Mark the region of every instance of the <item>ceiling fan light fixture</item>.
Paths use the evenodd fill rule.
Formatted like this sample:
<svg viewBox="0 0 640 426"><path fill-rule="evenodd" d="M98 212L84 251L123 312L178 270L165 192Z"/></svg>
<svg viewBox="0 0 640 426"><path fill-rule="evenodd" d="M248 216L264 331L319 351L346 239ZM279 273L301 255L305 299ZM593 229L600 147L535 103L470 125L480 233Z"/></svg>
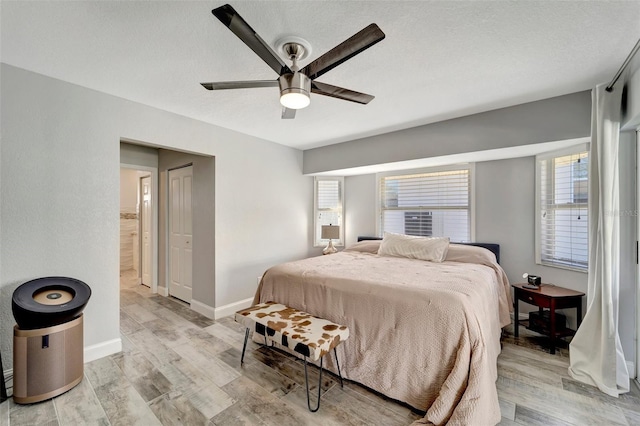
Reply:
<svg viewBox="0 0 640 426"><path fill-rule="evenodd" d="M285 107L291 109L301 109L307 107L310 103L311 80L304 74L299 72L296 72L282 75L278 78L280 90L280 103Z"/></svg>

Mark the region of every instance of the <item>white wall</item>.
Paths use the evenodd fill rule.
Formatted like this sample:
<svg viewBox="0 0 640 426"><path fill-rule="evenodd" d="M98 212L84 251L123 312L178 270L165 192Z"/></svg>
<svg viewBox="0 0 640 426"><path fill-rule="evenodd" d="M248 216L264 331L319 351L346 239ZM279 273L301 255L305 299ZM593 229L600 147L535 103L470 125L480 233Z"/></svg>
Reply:
<svg viewBox="0 0 640 426"><path fill-rule="evenodd" d="M302 153L296 150L16 68L2 63L1 76L2 143L0 147L0 271L0 347L5 368L12 368L11 352L13 320L10 313L10 300L13 289L27 280L48 275L67 275L83 280L91 286L93 295L85 311L85 346L92 350L111 341L110 349L116 348L119 337L119 255L118 251L120 140L141 141L161 147L216 156L216 302L221 305L252 297L256 287L256 278L266 266L306 256L312 244L309 222L312 216L312 179L302 176Z"/></svg>
<svg viewBox="0 0 640 426"><path fill-rule="evenodd" d="M376 225L376 174L367 174L369 175L351 176L345 177L345 197L344 201L345 219L345 248L357 242L357 236L377 236Z"/></svg>

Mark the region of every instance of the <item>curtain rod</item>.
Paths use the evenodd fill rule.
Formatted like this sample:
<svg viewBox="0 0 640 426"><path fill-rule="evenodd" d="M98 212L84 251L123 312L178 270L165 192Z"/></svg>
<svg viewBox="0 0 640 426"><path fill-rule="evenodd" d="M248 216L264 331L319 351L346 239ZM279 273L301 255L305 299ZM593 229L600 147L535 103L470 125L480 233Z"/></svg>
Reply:
<svg viewBox="0 0 640 426"><path fill-rule="evenodd" d="M631 61L634 56L640 48L640 38L620 68L606 88L605 90L608 92L613 92L613 87L625 69Z"/></svg>

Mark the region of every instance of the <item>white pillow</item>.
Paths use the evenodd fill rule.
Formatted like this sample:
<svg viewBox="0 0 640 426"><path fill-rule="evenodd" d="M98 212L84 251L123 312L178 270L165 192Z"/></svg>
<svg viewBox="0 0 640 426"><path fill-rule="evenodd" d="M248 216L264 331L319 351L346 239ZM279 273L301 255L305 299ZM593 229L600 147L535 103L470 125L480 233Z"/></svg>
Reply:
<svg viewBox="0 0 640 426"><path fill-rule="evenodd" d="M448 237L424 237L404 235L385 232L378 254L384 256L403 257L438 262L443 262L447 254L450 241Z"/></svg>

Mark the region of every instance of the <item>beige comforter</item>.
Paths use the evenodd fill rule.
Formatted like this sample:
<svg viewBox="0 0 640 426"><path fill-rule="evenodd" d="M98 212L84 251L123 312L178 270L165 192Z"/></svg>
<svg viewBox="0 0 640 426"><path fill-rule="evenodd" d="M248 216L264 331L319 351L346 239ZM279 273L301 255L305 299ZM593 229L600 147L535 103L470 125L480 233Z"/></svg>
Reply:
<svg viewBox="0 0 640 426"><path fill-rule="evenodd" d="M495 262L471 259L480 263L445 262L437 263L411 259L386 257L355 251L346 251L333 255L316 257L279 265L266 272L256 294L256 302L274 301L350 327L351 336L337 351L343 376L426 412L426 416L416 423L489 425L498 423L501 418L495 383L497 377L497 357L500 351L500 328L509 323L510 296L506 275ZM330 369L334 364L326 356Z"/></svg>

